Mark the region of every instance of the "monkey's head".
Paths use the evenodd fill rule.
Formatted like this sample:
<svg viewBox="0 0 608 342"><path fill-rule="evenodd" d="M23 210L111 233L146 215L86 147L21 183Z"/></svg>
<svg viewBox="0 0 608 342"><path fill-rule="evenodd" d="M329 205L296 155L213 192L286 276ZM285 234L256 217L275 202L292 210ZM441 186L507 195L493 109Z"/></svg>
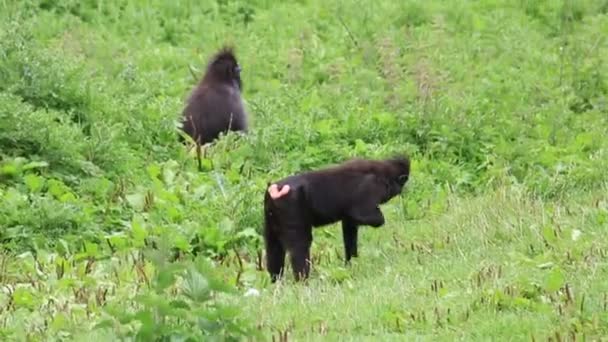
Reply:
<svg viewBox="0 0 608 342"><path fill-rule="evenodd" d="M390 165L388 178L390 183L389 190L389 196L395 196L401 193L404 186L409 179L410 171L410 161L408 157L404 155L400 155L388 160L388 164Z"/></svg>
<svg viewBox="0 0 608 342"><path fill-rule="evenodd" d="M242 83L240 75L241 68L231 47L225 47L215 55L214 55L207 67L207 75L218 81L237 85L240 91L242 88Z"/></svg>

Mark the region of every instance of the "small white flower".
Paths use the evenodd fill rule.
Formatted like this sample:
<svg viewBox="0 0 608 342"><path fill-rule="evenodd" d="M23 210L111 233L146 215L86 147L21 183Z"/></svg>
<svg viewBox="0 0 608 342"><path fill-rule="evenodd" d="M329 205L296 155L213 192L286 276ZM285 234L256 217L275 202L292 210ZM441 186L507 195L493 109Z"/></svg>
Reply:
<svg viewBox="0 0 608 342"><path fill-rule="evenodd" d="M256 297L260 295L260 293L257 289L253 288L249 288L244 295L246 297L250 297L252 296Z"/></svg>
<svg viewBox="0 0 608 342"><path fill-rule="evenodd" d="M576 229L574 229L573 231L572 229L571 237L573 241L575 241L579 238L582 233L580 230Z"/></svg>

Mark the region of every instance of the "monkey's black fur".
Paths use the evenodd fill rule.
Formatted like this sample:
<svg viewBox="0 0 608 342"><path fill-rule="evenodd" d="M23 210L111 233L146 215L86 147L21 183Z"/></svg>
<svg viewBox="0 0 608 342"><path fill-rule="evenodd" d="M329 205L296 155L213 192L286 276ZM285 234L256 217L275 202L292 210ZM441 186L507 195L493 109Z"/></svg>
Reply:
<svg viewBox="0 0 608 342"><path fill-rule="evenodd" d="M289 192L282 197L273 199L267 190L264 197L264 214L265 220L264 235L267 258L267 268L273 283L282 276L286 252L290 255L291 264L296 280L305 279L309 274L310 247L312 242L312 228L326 225L341 221L345 251L345 262L349 263L350 259L357 256L357 239L358 225L368 225L374 227L381 227L386 222L379 206L401 193L403 187L410 177L410 162L408 157L402 156L384 160L371 160L355 159L333 167L299 174L288 177L275 183L279 189L286 185L290 186Z"/></svg>
<svg viewBox="0 0 608 342"><path fill-rule="evenodd" d="M190 136L201 145L213 141L221 134L229 130L247 132L248 128L247 115L241 98L242 84L240 74L241 68L231 48L224 48L213 56L207 66L206 74L191 94L183 111L183 131Z"/></svg>

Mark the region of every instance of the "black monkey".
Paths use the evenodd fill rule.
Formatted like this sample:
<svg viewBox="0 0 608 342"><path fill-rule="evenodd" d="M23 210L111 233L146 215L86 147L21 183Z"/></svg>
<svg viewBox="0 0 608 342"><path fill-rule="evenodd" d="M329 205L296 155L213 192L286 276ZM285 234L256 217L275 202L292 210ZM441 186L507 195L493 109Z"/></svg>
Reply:
<svg viewBox="0 0 608 342"><path fill-rule="evenodd" d="M229 130L247 132L248 128L247 114L244 108L241 96L242 86L242 81L240 76L241 68L231 48L225 47L213 56L207 66L206 74L191 94L183 111L183 131L193 138L198 144L203 145L214 140L221 134Z"/></svg>
<svg viewBox="0 0 608 342"><path fill-rule="evenodd" d="M333 167L294 175L269 185L264 197L264 235L267 258L267 268L273 283L282 276L286 251L290 256L290 260L296 280L305 279L309 274L310 247L312 242L312 228L326 225L341 221L345 251L345 262L349 263L350 259L357 256L357 233L359 225L379 227L386 223L379 206L401 193L403 187L410 177L410 162L408 157L400 156L391 159L383 160L374 160L354 159Z"/></svg>

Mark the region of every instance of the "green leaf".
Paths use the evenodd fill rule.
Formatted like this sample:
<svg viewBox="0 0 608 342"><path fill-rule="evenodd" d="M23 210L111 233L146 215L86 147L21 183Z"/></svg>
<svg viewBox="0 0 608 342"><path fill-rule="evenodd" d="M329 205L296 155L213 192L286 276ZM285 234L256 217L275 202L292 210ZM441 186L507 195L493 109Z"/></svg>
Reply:
<svg viewBox="0 0 608 342"><path fill-rule="evenodd" d="M231 219L227 217L225 217L220 221L219 226L219 228L221 232L225 234L229 234L233 232L234 230L234 221Z"/></svg>
<svg viewBox="0 0 608 342"><path fill-rule="evenodd" d="M140 329L137 335L137 341L150 341L154 340L154 332L157 326L153 318L153 314L148 310L141 310L133 317L141 323Z"/></svg>
<svg viewBox="0 0 608 342"><path fill-rule="evenodd" d="M207 158L201 158L201 163L202 171L209 171L213 169L213 164L211 159Z"/></svg>
<svg viewBox="0 0 608 342"><path fill-rule="evenodd" d="M142 211L144 207L145 203L145 195L141 193L133 193L135 194L130 194L126 196L126 199L130 206L137 211Z"/></svg>
<svg viewBox="0 0 608 342"><path fill-rule="evenodd" d="M320 135L324 136L328 136L332 134L335 121L334 119L324 119L318 121L313 124L314 128Z"/></svg>
<svg viewBox="0 0 608 342"><path fill-rule="evenodd" d="M94 243L86 241L84 242L85 248L85 250L88 255L92 257L95 257L99 255L99 246L95 243Z"/></svg>
<svg viewBox="0 0 608 342"><path fill-rule="evenodd" d="M159 177L161 173L161 169L159 165L157 164L152 164L148 166L147 171L149 176L154 179Z"/></svg>
<svg viewBox="0 0 608 342"><path fill-rule="evenodd" d="M546 225L548 226L544 226L542 230L542 234L544 238L548 243L552 243L556 241L557 240L555 234L553 227Z"/></svg>
<svg viewBox="0 0 608 342"><path fill-rule="evenodd" d="M59 201L63 203L71 203L76 202L76 197L73 193L69 192L67 192L65 193L59 197Z"/></svg>
<svg viewBox="0 0 608 342"><path fill-rule="evenodd" d="M249 227L249 228L244 229L237 233L236 236L238 238L255 238L260 236L258 232L253 228Z"/></svg>
<svg viewBox="0 0 608 342"><path fill-rule="evenodd" d="M69 320L64 312L57 312L55 315L51 324L51 328L56 331L62 330L66 328L68 326Z"/></svg>
<svg viewBox="0 0 608 342"><path fill-rule="evenodd" d="M554 292L558 290L564 285L565 281L565 277L561 269L556 267L550 272L545 281L545 290L549 292Z"/></svg>
<svg viewBox="0 0 608 342"><path fill-rule="evenodd" d="M25 288L18 288L14 291L13 296L13 301L16 307L25 307L31 309L35 308L34 297L32 293L32 292Z"/></svg>
<svg viewBox="0 0 608 342"><path fill-rule="evenodd" d="M35 161L26 164L21 168L24 170L28 170L40 168L45 168L49 166L49 163L45 161Z"/></svg>
<svg viewBox="0 0 608 342"><path fill-rule="evenodd" d="M186 251L191 247L189 241L181 234L175 234L173 240L173 242L174 246L182 251Z"/></svg>
<svg viewBox="0 0 608 342"><path fill-rule="evenodd" d="M42 177L32 174L28 174L24 176L24 182L28 188L30 192L38 192L43 188L45 183L45 179Z"/></svg>
<svg viewBox="0 0 608 342"><path fill-rule="evenodd" d="M190 268L188 272L187 276L184 283L184 294L194 301L202 302L206 301L209 297L210 293L209 282L203 275L193 268Z"/></svg>
<svg viewBox="0 0 608 342"><path fill-rule="evenodd" d="M171 306L178 309L184 309L188 310L191 308L189 304L186 302L182 300L174 300L170 302L170 304Z"/></svg>
<svg viewBox="0 0 608 342"><path fill-rule="evenodd" d="M555 264L552 262L547 262L543 263L536 266L541 269L546 269L550 268Z"/></svg>
<svg viewBox="0 0 608 342"><path fill-rule="evenodd" d="M9 163L2 165L0 168L0 175L14 176L14 175L18 174L19 170L18 166L16 164L10 163Z"/></svg>
<svg viewBox="0 0 608 342"><path fill-rule="evenodd" d="M367 151L368 150L367 145L362 139L356 139L355 143L355 147L354 150L355 154L359 154L364 155Z"/></svg>
<svg viewBox="0 0 608 342"><path fill-rule="evenodd" d="M157 274L155 281L155 288L157 292L160 292L172 285L174 283L176 276L176 269L169 267L161 269Z"/></svg>
<svg viewBox="0 0 608 342"><path fill-rule="evenodd" d="M114 322L110 319L105 319L98 323L94 326L94 329L108 329L113 327L114 326Z"/></svg>
<svg viewBox="0 0 608 342"><path fill-rule="evenodd" d="M173 185L175 179L176 173L175 168L176 170L177 162L173 161L169 161L171 162L167 162L167 163L163 169L163 180L166 185Z"/></svg>
<svg viewBox="0 0 608 342"><path fill-rule="evenodd" d="M110 235L106 235L105 238L109 240L110 244L118 251L122 250L126 248L128 243L127 238L123 232L117 232Z"/></svg>
<svg viewBox="0 0 608 342"><path fill-rule="evenodd" d="M132 235L135 241L139 243L143 243L148 234L147 230L145 229L143 220L138 216L136 216L133 220L131 224L131 229Z"/></svg>
<svg viewBox="0 0 608 342"><path fill-rule="evenodd" d="M50 193L53 197L58 198L65 193L63 183L55 179L50 179L48 182L48 193Z"/></svg>

